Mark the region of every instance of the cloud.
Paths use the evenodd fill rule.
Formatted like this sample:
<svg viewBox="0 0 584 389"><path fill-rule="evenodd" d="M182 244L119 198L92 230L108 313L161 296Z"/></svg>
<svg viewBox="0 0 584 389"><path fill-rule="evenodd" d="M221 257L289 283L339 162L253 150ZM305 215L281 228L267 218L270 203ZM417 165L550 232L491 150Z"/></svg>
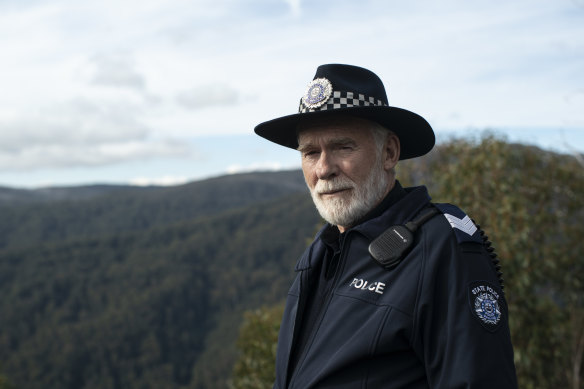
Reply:
<svg viewBox="0 0 584 389"><path fill-rule="evenodd" d="M171 186L185 184L190 180L184 176L171 176L167 175L160 177L136 177L129 180L130 185L143 186Z"/></svg>
<svg viewBox="0 0 584 389"><path fill-rule="evenodd" d="M235 164L228 166L226 170L227 174L236 174L248 172L259 171L275 171L287 169L287 168L283 166L281 162L273 161L264 161L262 162L255 162L245 166L239 164Z"/></svg>
<svg viewBox="0 0 584 389"><path fill-rule="evenodd" d="M189 90L185 90L178 93L175 100L184 107L192 109L198 109L215 106L226 106L235 104L240 100L239 92L235 89L227 85L219 83L213 83L215 84L200 85Z"/></svg>
<svg viewBox="0 0 584 389"><path fill-rule="evenodd" d="M291 11L294 16L299 16L301 13L301 0L286 0L286 2L289 6Z"/></svg>
<svg viewBox="0 0 584 389"><path fill-rule="evenodd" d="M141 110L139 106L127 102L98 100L83 98L75 98L65 102L52 104L43 107L33 108L25 115L19 112L14 118L0 119L0 150L56 144L72 146L80 144L96 144L139 139L144 139L149 133L149 128L137 119L138 115Z"/></svg>
<svg viewBox="0 0 584 389"><path fill-rule="evenodd" d="M77 98L69 101L44 107L30 113L28 117L18 117L10 119L0 119L0 171L19 170L30 170L44 168L106 165L126 161L162 157L188 155L191 151L188 143L172 139L153 139L152 130L138 119L143 108L141 106L125 102L91 100L83 98Z"/></svg>
<svg viewBox="0 0 584 389"><path fill-rule="evenodd" d="M112 165L108 168L117 169L116 161L132 161L188 154L196 136L251 134L256 123L295 112L299 98L318 64L334 62L351 63L372 69L384 80L391 104L410 109L423 115L437 130L513 126L582 126L582 23L582 0L547 1L519 0L515 2L473 3L458 0L407 2L338 0L335 5L297 0L272 1L154 0L120 2L109 0L98 2L65 0L17 2L0 2L0 47L3 54L0 76L0 169L37 169L46 166L66 166L79 173L86 166ZM249 157L234 149L228 161L217 161L214 172L229 164L231 172L279 168L277 163L251 164ZM351 25L350 34L341 35L339 27ZM282 153L265 157L271 161L282 160ZM200 164L201 175L212 164ZM136 172L126 177L150 175Z"/></svg>
<svg viewBox="0 0 584 389"><path fill-rule="evenodd" d="M126 87L141 90L145 89L146 85L145 78L136 71L134 61L129 53L117 53L108 55L102 54L94 55L90 60L90 64L93 75L91 82L96 85L119 87Z"/></svg>
<svg viewBox="0 0 584 389"><path fill-rule="evenodd" d="M46 145L35 145L17 150L5 151L0 151L0 171L23 171L50 168L66 168L86 166L101 166L136 160L145 160L163 157L174 157L188 155L191 149L181 142L166 140L164 141L132 141L113 143L104 143L96 145L86 144L72 148L68 145L54 143Z"/></svg>

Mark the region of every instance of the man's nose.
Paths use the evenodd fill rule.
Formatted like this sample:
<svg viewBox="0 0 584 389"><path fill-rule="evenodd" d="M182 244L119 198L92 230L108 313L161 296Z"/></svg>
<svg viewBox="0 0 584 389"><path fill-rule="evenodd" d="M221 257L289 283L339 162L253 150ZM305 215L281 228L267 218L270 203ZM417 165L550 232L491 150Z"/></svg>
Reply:
<svg viewBox="0 0 584 389"><path fill-rule="evenodd" d="M338 173L338 167L330 153L325 152L321 152L316 168L316 174L319 179L324 180L329 179L335 177Z"/></svg>

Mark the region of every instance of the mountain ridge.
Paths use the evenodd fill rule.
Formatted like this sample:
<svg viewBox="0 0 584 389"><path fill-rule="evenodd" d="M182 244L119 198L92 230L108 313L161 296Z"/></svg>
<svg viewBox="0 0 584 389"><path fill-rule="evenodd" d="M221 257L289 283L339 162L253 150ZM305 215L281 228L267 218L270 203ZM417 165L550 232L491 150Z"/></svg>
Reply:
<svg viewBox="0 0 584 389"><path fill-rule="evenodd" d="M99 184L64 186L51 186L32 189L16 188L5 186L0 186L0 207L7 204L23 204L51 202L85 200L116 193L140 193L151 192L158 193L171 192L201 185L210 185L232 181L236 182L249 181L255 181L280 185L284 187L297 189L304 185L304 181L298 178L299 169L292 170L270 171L259 171L246 173L222 175L198 180L194 180L184 184L167 186L151 185L146 186L115 184Z"/></svg>
<svg viewBox="0 0 584 389"><path fill-rule="evenodd" d="M138 231L147 229L155 225L162 225L204 216L228 209L241 207L295 193L308 193L300 170L285 171L222 176L173 187L108 187L104 190L102 186L97 188L93 186L51 190L63 191L56 197L50 192L24 192L34 194L32 199L0 203L1 216L0 221L0 248L9 247L13 245L26 246L32 241L45 242L75 236L86 237L104 232Z"/></svg>
<svg viewBox="0 0 584 389"><path fill-rule="evenodd" d="M73 389L90 388L226 388L225 373L230 371L236 356L235 341L243 311L282 299L293 276L294 263L320 222L299 171L232 176L155 191L112 192L103 196L69 202L43 202L3 208L2 213L13 212L13 218L31 218L28 222L21 220L17 233L0 248L0 305L0 369L16 387ZM0 222L3 237L11 225L4 220ZM143 215L140 223L125 223L126 219ZM157 212L166 213L166 217L157 216ZM85 222L89 227L79 232ZM117 203L113 210L106 207ZM170 196L173 200L164 206Z"/></svg>

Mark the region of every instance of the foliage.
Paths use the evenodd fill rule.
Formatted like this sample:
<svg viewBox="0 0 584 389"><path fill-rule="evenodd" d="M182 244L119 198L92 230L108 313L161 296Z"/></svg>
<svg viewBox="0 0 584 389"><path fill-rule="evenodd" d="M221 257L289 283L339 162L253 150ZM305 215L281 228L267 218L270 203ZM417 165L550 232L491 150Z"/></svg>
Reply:
<svg viewBox="0 0 584 389"><path fill-rule="evenodd" d="M319 221L299 171L229 176L170 188L84 188L23 196L11 202L0 187L0 337L0 364L4 378L0 387L77 389L124 388L226 389L231 372L233 388L246 387L242 375L272 385L274 335L280 319L279 309L294 274L291 269ZM426 157L400 163L397 174L403 185L427 184L436 202L453 202L467 211L485 230L495 245L503 266L517 370L521 388L533 389L555 387L582 389L582 361L584 349L584 249L583 245L584 171L575 158L509 142L489 134L478 140L455 140L441 145ZM274 310L260 307L278 305Z"/></svg>
<svg viewBox="0 0 584 389"><path fill-rule="evenodd" d="M576 158L544 151L538 148L511 144L491 134L486 134L480 141L458 140L442 145L437 151L419 163L431 168L431 184L433 188L434 201L455 203L468 212L483 228L492 239L500 257L506 277L506 289L510 312L510 324L515 352L516 366L521 389L560 387L578 389L582 387L580 370L584 343L583 301L584 291L581 278L584 265L582 236L584 231L582 223L584 212L584 172ZM413 175L406 165L405 177Z"/></svg>
<svg viewBox="0 0 584 389"><path fill-rule="evenodd" d="M207 204L207 208L194 217L165 223L160 217L154 226L124 225L126 218L141 209L145 221L149 216L151 190L135 193L127 213L117 207L118 216L106 210L106 205L117 197L97 198L78 203L34 205L36 219L52 227L51 238L39 239L35 232L30 234L29 245L23 245L21 238L0 250L0 318L0 362L8 380L19 388L60 388L69 389L106 388L224 388L236 356L235 341L243 310L277 302L287 290L296 253L303 250L306 236L318 219L307 193L296 194L288 185L283 196L272 188L276 180L270 172L263 183L259 174L247 182L238 175L225 195L220 187L206 188L194 198L184 196L183 208L188 209L191 203ZM62 224L70 215L62 215L55 209L80 211L78 225L85 223L88 233L64 232ZM83 206L89 209L103 206L105 220L113 219L110 230L99 227L105 221L97 214L82 213ZM206 192L215 197L240 196L240 200L226 203L221 200L204 199ZM38 226L29 220L22 219L34 231L39 231ZM30 215L30 207L22 206L21 215ZM21 236L26 237L26 229L21 226ZM280 178L286 180L288 172Z"/></svg>
<svg viewBox="0 0 584 389"><path fill-rule="evenodd" d="M0 376L0 389L14 389L12 385L10 385L10 384L6 378L2 376Z"/></svg>
<svg viewBox="0 0 584 389"><path fill-rule="evenodd" d="M274 363L276 355L276 348L278 333L283 312L283 304L279 304L269 308L263 308L246 312L244 316L244 321L237 340L237 346L241 353L234 368L232 388L237 389L267 389L271 388L275 379L275 368Z"/></svg>
<svg viewBox="0 0 584 389"><path fill-rule="evenodd" d="M404 186L427 184L435 202L447 202L457 204L479 223L494 243L501 261L505 275L505 289L510 311L510 322L519 386L527 389L562 388L583 389L582 370L584 349L584 286L582 278L584 271L584 195L584 171L577 159L571 156L546 152L534 147L512 144L494 135L486 133L480 140L459 139L441 145L425 157L400 163L397 175ZM272 356L264 352L255 363L262 366L273 363ZM264 342L271 342L267 335L262 338Z"/></svg>
<svg viewBox="0 0 584 389"><path fill-rule="evenodd" d="M142 231L182 221L186 221L213 215L224 210L245 207L296 193L306 192L303 176L296 171L273 173L252 173L214 178L174 187L114 187L107 189L100 187L63 188L35 190L33 195L23 190L11 190L8 196L5 188L0 188L0 248L21 246L28 247L35 242L52 242L75 238L91 238L132 231Z"/></svg>

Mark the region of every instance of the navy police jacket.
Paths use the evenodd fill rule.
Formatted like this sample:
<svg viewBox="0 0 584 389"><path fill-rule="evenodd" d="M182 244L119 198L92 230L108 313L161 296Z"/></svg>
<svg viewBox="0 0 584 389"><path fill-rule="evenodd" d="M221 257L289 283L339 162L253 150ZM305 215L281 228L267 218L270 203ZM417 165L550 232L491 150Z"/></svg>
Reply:
<svg viewBox="0 0 584 389"><path fill-rule="evenodd" d="M376 263L368 252L369 243L392 225L402 225L411 220L422 210L430 205L430 198L425 187L407 188L408 194L378 217L346 230L332 287L293 372L288 373L288 364L293 343L300 299L303 294L311 294L303 276L323 257L325 248L319 233L296 265L297 276L289 292L278 341L275 389L294 388L300 389L321 388L350 389L357 388L474 388L516 388L517 384L508 324L508 311L496 270L475 226L461 210L448 204L437 205L441 212L422 225L416 232L413 247L395 269L387 270Z"/></svg>

